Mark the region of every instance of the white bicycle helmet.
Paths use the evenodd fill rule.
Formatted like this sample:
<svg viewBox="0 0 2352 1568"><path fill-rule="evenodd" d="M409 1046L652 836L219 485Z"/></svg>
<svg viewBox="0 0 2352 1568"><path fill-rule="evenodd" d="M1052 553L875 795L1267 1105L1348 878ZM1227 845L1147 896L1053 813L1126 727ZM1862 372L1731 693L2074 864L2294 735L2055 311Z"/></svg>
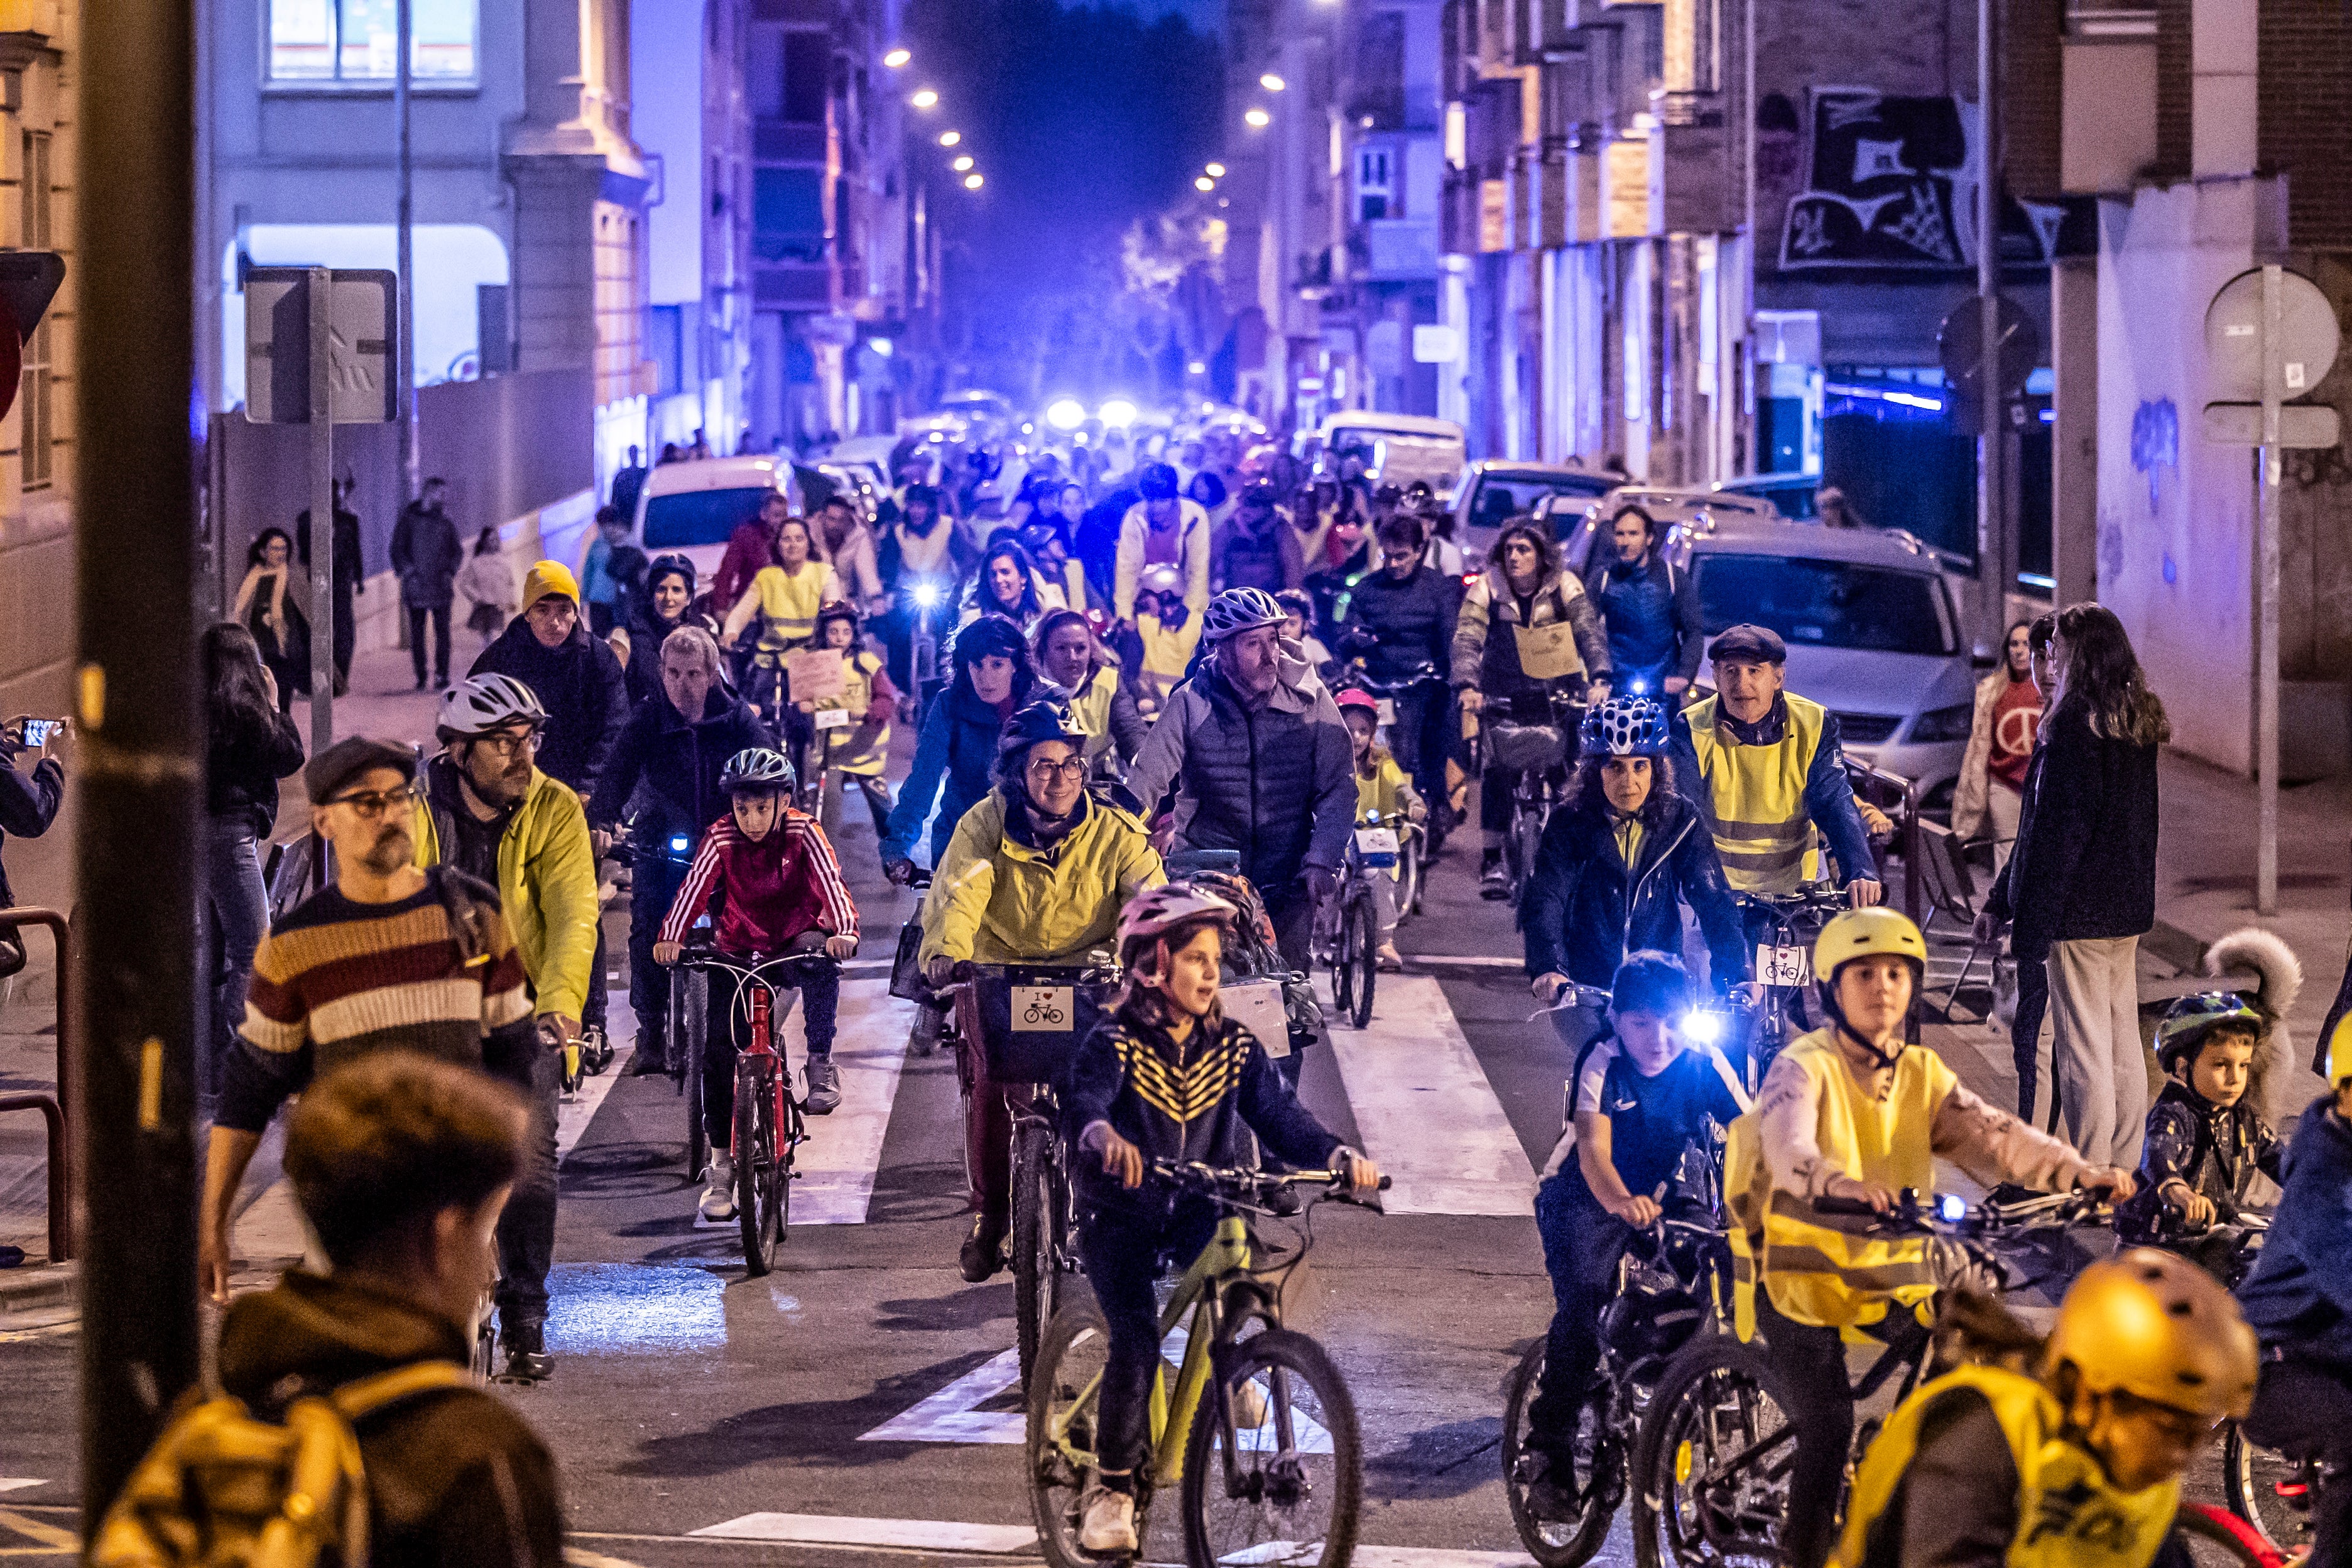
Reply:
<svg viewBox="0 0 2352 1568"><path fill-rule="evenodd" d="M1188 881L1171 881L1142 891L1130 900L1121 911L1118 931L1118 944L1123 952L1131 942L1151 939L1182 923L1208 916L1229 923L1239 915L1238 908L1224 899Z"/></svg>
<svg viewBox="0 0 2352 1568"><path fill-rule="evenodd" d="M736 752L723 766L718 782L720 793L772 791L790 792L796 784L796 773L791 762L782 753L767 747L753 747Z"/></svg>
<svg viewBox="0 0 2352 1568"><path fill-rule="evenodd" d="M1664 706L1646 697L1614 697L1588 710L1580 727L1580 745L1586 755L1625 757L1654 757L1664 752L1670 730Z"/></svg>
<svg viewBox="0 0 2352 1568"><path fill-rule="evenodd" d="M1213 644L1257 627L1284 625L1288 616L1272 595L1255 587L1230 588L1216 595L1207 606L1203 637Z"/></svg>
<svg viewBox="0 0 2352 1568"><path fill-rule="evenodd" d="M442 700L437 715L436 735L443 742L483 736L519 721L537 726L545 724L549 715L532 689L520 681L500 673L469 678L452 688Z"/></svg>

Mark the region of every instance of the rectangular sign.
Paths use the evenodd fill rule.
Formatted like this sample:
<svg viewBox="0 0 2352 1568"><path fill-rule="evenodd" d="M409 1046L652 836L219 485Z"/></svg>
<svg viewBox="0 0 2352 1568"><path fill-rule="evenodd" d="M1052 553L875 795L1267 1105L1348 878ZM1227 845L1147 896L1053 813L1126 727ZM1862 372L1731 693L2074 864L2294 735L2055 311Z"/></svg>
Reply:
<svg viewBox="0 0 2352 1568"><path fill-rule="evenodd" d="M310 421L310 268L254 268L246 276L247 417L252 423L306 424ZM397 417L393 352L396 315L396 275L389 269L334 269L331 301L331 416L335 424L385 423Z"/></svg>
<svg viewBox="0 0 2352 1568"><path fill-rule="evenodd" d="M1256 980L1233 983L1220 988L1219 999L1224 1014L1254 1034L1269 1058L1279 1059L1291 1054L1286 1011L1281 982L1274 980Z"/></svg>
<svg viewBox="0 0 2352 1568"><path fill-rule="evenodd" d="M853 724L853 717L846 709L822 709L814 712L812 716L814 729L820 732L836 729L845 729Z"/></svg>
<svg viewBox="0 0 2352 1568"><path fill-rule="evenodd" d="M839 698L845 694L845 667L842 655L838 649L813 649L790 652L785 658L791 699L797 702Z"/></svg>
<svg viewBox="0 0 2352 1568"><path fill-rule="evenodd" d="M1010 1026L1013 1032L1070 1033L1075 1026L1075 992L1072 986L1013 985L1010 987Z"/></svg>
<svg viewBox="0 0 2352 1568"><path fill-rule="evenodd" d="M2341 439L2340 417L2336 408L2323 405L2281 406L2280 411L2280 447L2299 449L2333 448ZM2262 445L2262 405L2257 403L2214 403L2204 405L2204 438L2217 444L2256 446Z"/></svg>

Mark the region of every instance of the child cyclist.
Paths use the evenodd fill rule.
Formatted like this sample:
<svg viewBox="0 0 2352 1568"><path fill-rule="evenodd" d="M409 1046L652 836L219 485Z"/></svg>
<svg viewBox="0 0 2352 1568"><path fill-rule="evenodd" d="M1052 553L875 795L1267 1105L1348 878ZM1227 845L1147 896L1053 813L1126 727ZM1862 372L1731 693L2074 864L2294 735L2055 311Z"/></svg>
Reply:
<svg viewBox="0 0 2352 1568"><path fill-rule="evenodd" d="M1079 1544L1090 1553L1134 1553L1134 1472L1146 1449L1149 1394L1160 1352L1152 1284L1163 1258L1186 1266L1213 1237L1219 1213L1208 1199L1176 1196L1145 1181L1151 1161L1200 1161L1220 1165L1247 1163L1253 1132L1272 1154L1300 1167L1328 1165L1362 1194L1378 1188L1379 1172L1305 1110L1251 1033L1222 1013L1217 998L1223 938L1238 911L1232 904L1189 883L1176 881L1137 893L1121 913L1118 948L1129 983L1119 1004L1076 1050L1064 1089L1064 1121L1081 1217L1077 1248L1109 1333L1099 1399L1096 1445L1102 1467L1082 1499Z"/></svg>
<svg viewBox="0 0 2352 1568"><path fill-rule="evenodd" d="M1350 688L1334 699L1350 736L1358 795L1357 820L1360 825L1375 811L1382 824L1402 827L1399 817L1416 824L1424 819L1427 809L1391 752L1375 740L1379 719L1379 702L1361 689ZM1378 929L1377 960L1382 969L1401 970L1402 962L1392 942L1399 917L1395 889L1398 872L1391 867L1385 875L1371 879Z"/></svg>
<svg viewBox="0 0 2352 1568"><path fill-rule="evenodd" d="M800 709L812 716L835 711L845 712L849 722L814 729L814 765L830 767L841 776L845 792L853 785L864 795L877 839L887 836L892 800L884 773L890 748L890 719L899 697L886 670L882 658L862 647L859 611L850 604L835 600L820 609L816 624L816 647L841 653L844 662L843 695L800 702Z"/></svg>
<svg viewBox="0 0 2352 1568"><path fill-rule="evenodd" d="M1789 1568L1820 1568L1829 1551L1854 1415L1843 1335L1851 1331L1892 1343L1927 1336L1922 1312L1941 1286L1940 1257L1927 1237L1886 1237L1815 1202L1827 1197L1888 1213L1904 1188L1932 1195L1940 1155L1988 1184L2005 1180L2048 1191L2090 1188L2127 1199L2134 1188L2128 1172L2087 1165L2073 1149L1980 1100L1930 1048L1906 1044L1906 1026L1924 969L1927 947L1917 926L1899 912L1881 907L1846 910L1824 924L1811 955L1826 1026L1793 1040L1771 1063L1754 1110L1733 1126L1727 1153L1726 1196L1737 1221L1732 1247L1757 1260L1761 1284L1739 1283L1735 1305L1743 1339L1759 1326L1788 1384L1795 1447L1781 1554Z"/></svg>
<svg viewBox="0 0 2352 1568"><path fill-rule="evenodd" d="M2258 1174L2283 1182L2283 1144L2257 1110L2255 1061L2269 1031L2265 1016L2239 994L2216 991L2181 998L2172 1005L2157 1029L2157 1058L2168 1079L2148 1114L2139 1171L2140 1190L2116 1212L2116 1233L2122 1243L2176 1247L2226 1282L2233 1283L2242 1272L2246 1227L2241 1223L2250 1187Z"/></svg>
<svg viewBox="0 0 2352 1568"><path fill-rule="evenodd" d="M2226 1290L2196 1265L2170 1253L2136 1247L2086 1267L2062 1300L2037 1375L1994 1366L1965 1366L1927 1384L1895 1411L1861 1460L1835 1561L1838 1568L2146 1568L2162 1553L2172 1563L2191 1561L2181 1546L2166 1551L2179 1500L2181 1474L2225 1417L2244 1417L2254 1394L2256 1341Z"/></svg>
<svg viewBox="0 0 2352 1568"><path fill-rule="evenodd" d="M1566 1519L1578 1515L1573 1465L1579 1408L1599 1362L1598 1317L1611 1298L1620 1261L1633 1234L1661 1217L1660 1194L1669 1186L1686 1149L1713 1142L1709 1123L1727 1130L1749 1104L1727 1061L1713 1045L1684 1039L1677 1029L1693 1004L1690 980L1679 959L1657 951L1638 951L1627 956L1615 973L1610 1015L1612 1030L1583 1047L1570 1082L1570 1120L1537 1188L1536 1213L1556 1302L1538 1395L1529 1408L1530 1504L1538 1517Z"/></svg>
<svg viewBox="0 0 2352 1568"><path fill-rule="evenodd" d="M711 824L664 921L653 951L657 964L677 963L687 934L717 893L725 893L713 938L718 952L738 959L793 953L846 959L856 951L858 916L829 843L814 819L786 805L796 782L791 763L777 751L756 747L739 752L724 765L718 784L730 798L730 814ZM730 1148L739 1011L737 977L716 969L710 972L702 1079L702 1115L713 1153L699 1209L706 1219L722 1222L734 1216ZM803 1000L807 1052L805 1110L814 1116L830 1113L840 1102L838 1073L831 1059L838 1001L839 973L832 963L799 963L767 971L775 985L798 989Z"/></svg>

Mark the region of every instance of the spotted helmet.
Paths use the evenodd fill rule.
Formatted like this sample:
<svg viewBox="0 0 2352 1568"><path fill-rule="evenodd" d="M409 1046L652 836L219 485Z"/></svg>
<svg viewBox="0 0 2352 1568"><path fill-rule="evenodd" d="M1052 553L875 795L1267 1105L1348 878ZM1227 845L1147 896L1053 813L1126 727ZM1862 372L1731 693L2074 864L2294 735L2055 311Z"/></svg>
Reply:
<svg viewBox="0 0 2352 1568"><path fill-rule="evenodd" d="M1668 719L1663 705L1646 697L1616 696L1587 710L1580 728L1580 745L1584 755L1621 757L1655 757L1665 752L1668 735Z"/></svg>

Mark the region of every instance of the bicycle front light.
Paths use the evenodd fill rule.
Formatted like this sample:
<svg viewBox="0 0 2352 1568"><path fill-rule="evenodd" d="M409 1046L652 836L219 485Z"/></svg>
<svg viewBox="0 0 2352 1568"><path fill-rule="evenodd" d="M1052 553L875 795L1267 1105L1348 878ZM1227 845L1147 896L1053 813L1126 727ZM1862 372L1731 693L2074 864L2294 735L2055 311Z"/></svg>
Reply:
<svg viewBox="0 0 2352 1568"><path fill-rule="evenodd" d="M940 590L934 584L919 584L913 591L913 602L919 609L929 610L937 607L941 601Z"/></svg>
<svg viewBox="0 0 2352 1568"><path fill-rule="evenodd" d="M1947 1224L1957 1224L1967 1218L1968 1205L1965 1198L1957 1194L1947 1193L1939 1195L1937 1201L1937 1216Z"/></svg>
<svg viewBox="0 0 2352 1568"><path fill-rule="evenodd" d="M1703 1011L1694 1011L1684 1016L1679 1024L1679 1031L1685 1039L1696 1045L1710 1047L1719 1044L1724 1031L1724 1020L1719 1014Z"/></svg>
<svg viewBox="0 0 2352 1568"><path fill-rule="evenodd" d="M690 840L687 836L675 836L669 840L668 847L669 850L675 853L686 853L690 847Z"/></svg>

